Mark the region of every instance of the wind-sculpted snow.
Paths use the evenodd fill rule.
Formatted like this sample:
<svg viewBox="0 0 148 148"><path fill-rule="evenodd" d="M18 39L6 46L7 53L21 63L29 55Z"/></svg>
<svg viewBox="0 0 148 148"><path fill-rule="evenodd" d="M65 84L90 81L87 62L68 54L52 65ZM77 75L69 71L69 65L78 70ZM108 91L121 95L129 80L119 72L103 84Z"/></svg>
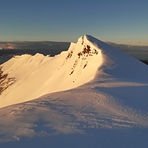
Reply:
<svg viewBox="0 0 148 148"><path fill-rule="evenodd" d="M1 95L3 99L8 99L3 96L9 96L9 91L14 90L10 94L12 100L10 107L6 102L1 99L0 119L0 147L11 147L12 145L15 147L34 147L38 148L43 147L63 147L67 148L71 147L86 148L98 147L131 148L131 147L138 148L140 147L147 148L148 143L147 139L148 135L148 91L148 70L147 66L102 42L90 36L83 36L78 39L78 44L72 43L68 51L56 56L53 58L48 56L46 57L38 54L33 57L29 55L24 55L20 57L15 57L3 65L1 76L5 75L10 77L15 78L15 83L8 87ZM13 102L17 97L21 100L17 102ZM27 90L22 91L21 88L26 88ZM19 91L19 95L15 94ZM7 107L3 107L5 103ZM25 141L25 145L21 144Z"/></svg>
<svg viewBox="0 0 148 148"><path fill-rule="evenodd" d="M30 138L37 137L47 137L50 139L52 136L77 134L84 135L89 134L89 130L95 131L104 129L113 130L113 129L121 132L125 131L129 131L129 129L137 128L139 130L138 134L141 134L141 127L148 129L148 119L147 112L144 112L144 110L136 110L136 107L132 108L128 102L129 101L122 102L116 97L120 97L120 92L113 96L107 91L106 87L98 85L93 88L84 86L77 89L47 95L35 100L4 108L0 110L0 142L17 141L22 139L20 138L26 137ZM132 86L133 92L135 87L138 87L137 84L130 84L120 83L124 87L128 87ZM131 97L135 97L138 93L134 93L136 94ZM145 97L148 97L146 94Z"/></svg>

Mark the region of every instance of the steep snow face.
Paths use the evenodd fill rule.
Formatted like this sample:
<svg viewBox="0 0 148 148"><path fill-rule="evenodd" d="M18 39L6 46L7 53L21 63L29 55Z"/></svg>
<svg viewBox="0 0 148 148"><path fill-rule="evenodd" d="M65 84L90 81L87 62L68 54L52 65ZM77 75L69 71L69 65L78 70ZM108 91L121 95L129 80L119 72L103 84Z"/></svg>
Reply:
<svg viewBox="0 0 148 148"><path fill-rule="evenodd" d="M0 94L1 92L0 101L0 107L3 107L18 103L19 103L35 99L45 94L60 91L71 89L79 86L92 80L95 76L97 69L101 66L102 62L102 57L101 50L89 41L87 36L83 36L79 38L77 43L71 43L70 47L69 47L68 51L62 53L54 57L44 56L40 54L37 54L33 56L29 55L16 56L11 59L7 62L1 65L1 72L0 70L1 76L0 87L1 89Z"/></svg>
<svg viewBox="0 0 148 148"><path fill-rule="evenodd" d="M140 62L136 59L128 55L101 41L91 36L87 35L87 39L95 46L99 49L101 50L103 62L102 65L98 71L99 73L102 72L103 76L102 78L104 78L104 75L109 76L106 78L110 77L121 80L121 79L127 81L125 80L133 81L137 81L148 82L148 66ZM99 77L95 77L102 80L99 74Z"/></svg>

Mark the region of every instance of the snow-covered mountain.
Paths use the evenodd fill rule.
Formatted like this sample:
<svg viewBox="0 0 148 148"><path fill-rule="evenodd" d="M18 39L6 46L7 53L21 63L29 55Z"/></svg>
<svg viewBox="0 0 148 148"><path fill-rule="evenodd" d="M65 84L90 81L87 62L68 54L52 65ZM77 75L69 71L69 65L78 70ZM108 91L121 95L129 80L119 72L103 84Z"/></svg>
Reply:
<svg viewBox="0 0 148 148"><path fill-rule="evenodd" d="M101 50L97 48L88 40L86 36L80 38L76 44L74 43L71 44L69 50L58 55L54 57L44 56L40 54L36 54L35 56L28 55L16 56L1 66L1 92L0 101L1 99L0 107L2 107L10 105L35 99L43 95L48 93L66 90L74 88L79 86L93 79L96 73L97 69L102 63L102 59Z"/></svg>
<svg viewBox="0 0 148 148"><path fill-rule="evenodd" d="M83 147L87 148L94 147L140 147L145 148L148 144L147 140L148 134L148 76L148 66L101 41L89 35L84 35L78 39L78 43L71 43L71 44L68 50L54 57L44 56L40 54L36 54L35 56L28 55L16 56L0 66L0 88L1 92L0 99L0 141L20 141L13 144L16 147L22 147L23 139L19 139L22 137L30 137L27 141L25 139L25 147L31 147L35 143L44 143L44 147L68 147ZM0 144L0 146L10 147L9 142ZM40 147L39 144L35 144L34 147Z"/></svg>

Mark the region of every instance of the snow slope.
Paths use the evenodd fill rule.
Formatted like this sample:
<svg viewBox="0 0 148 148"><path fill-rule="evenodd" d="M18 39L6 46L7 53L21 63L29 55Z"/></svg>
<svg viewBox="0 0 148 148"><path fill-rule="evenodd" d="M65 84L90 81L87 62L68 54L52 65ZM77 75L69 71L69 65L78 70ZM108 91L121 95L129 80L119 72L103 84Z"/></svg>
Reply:
<svg viewBox="0 0 148 148"><path fill-rule="evenodd" d="M147 66L133 58L92 37L92 36L85 35L79 38L78 42L76 44L72 43L68 51L54 57L46 57L37 54L34 58L29 55L25 55L17 58L23 62L12 62L11 60L17 60L16 58L12 59L3 65L3 71L2 75L9 73L5 81L8 80L8 76L15 78L14 83L1 93L3 106L0 110L0 147L37 147L37 148L44 147L51 147L60 148L58 147L73 148L93 148L97 147L106 148L133 148L147 148L148 142L148 87L148 70ZM8 104L9 100L5 101L3 96L9 96L9 94L6 90L12 90L18 92L22 82L24 83L22 88L27 85L27 88L32 89L34 96L38 91L43 92L38 95L46 94L36 99L31 97L28 102L24 102L25 100L23 94L19 93L20 97L23 101L15 102L14 105L2 108ZM49 72L51 77L53 77L53 81L49 78L48 71L49 66L51 70L52 65L56 71ZM11 67L15 66L15 64L21 67L20 74L18 68L11 72ZM36 74L41 74L40 70L43 71L40 82L36 82L39 78ZM30 87L32 82L35 84L34 89ZM11 100L15 99L15 93L11 92L13 96ZM49 82L54 82L50 84L55 87L50 87ZM54 74L59 71L61 72L55 75ZM31 96L27 92L26 96ZM8 65L9 62L14 64ZM53 64L58 65L58 68ZM25 84L23 80L27 81ZM32 62L33 66L29 63Z"/></svg>

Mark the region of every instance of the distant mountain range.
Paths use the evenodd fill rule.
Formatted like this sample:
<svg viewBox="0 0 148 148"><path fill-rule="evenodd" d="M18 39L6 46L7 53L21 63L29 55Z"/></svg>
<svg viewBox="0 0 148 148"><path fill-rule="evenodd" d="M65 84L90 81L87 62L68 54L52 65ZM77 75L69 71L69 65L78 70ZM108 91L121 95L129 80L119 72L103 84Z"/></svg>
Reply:
<svg viewBox="0 0 148 148"><path fill-rule="evenodd" d="M34 50L49 49L60 48L62 50L63 47L64 49L64 50L67 50L70 44L70 42L63 42L47 41L23 41L19 42L21 41L7 42L1 42L0 40L0 50L16 49L21 50ZM148 50L148 46L133 45L119 44L111 42L105 42L108 44L121 50L127 51L132 50L139 50L144 51ZM65 46L67 48L65 49Z"/></svg>
<svg viewBox="0 0 148 148"><path fill-rule="evenodd" d="M0 55L11 54L15 54L19 55L24 54L31 54L33 55L37 53L41 53L45 55L49 54L54 55L59 53L64 50L67 50L70 44L69 42L56 42L48 41L44 41L32 42L26 41L24 42L0 42Z"/></svg>
<svg viewBox="0 0 148 148"><path fill-rule="evenodd" d="M40 53L44 55L47 55L54 56L62 52L67 50L70 44L70 42L63 42L45 41L23 41L21 42L18 41L14 42L0 42L0 56L5 56L5 57L4 61L1 57L0 63L2 63L14 55L18 55L27 54L35 55L36 53ZM106 43L130 55L148 64L148 46L137 46L121 44L117 44L112 42L108 42Z"/></svg>

